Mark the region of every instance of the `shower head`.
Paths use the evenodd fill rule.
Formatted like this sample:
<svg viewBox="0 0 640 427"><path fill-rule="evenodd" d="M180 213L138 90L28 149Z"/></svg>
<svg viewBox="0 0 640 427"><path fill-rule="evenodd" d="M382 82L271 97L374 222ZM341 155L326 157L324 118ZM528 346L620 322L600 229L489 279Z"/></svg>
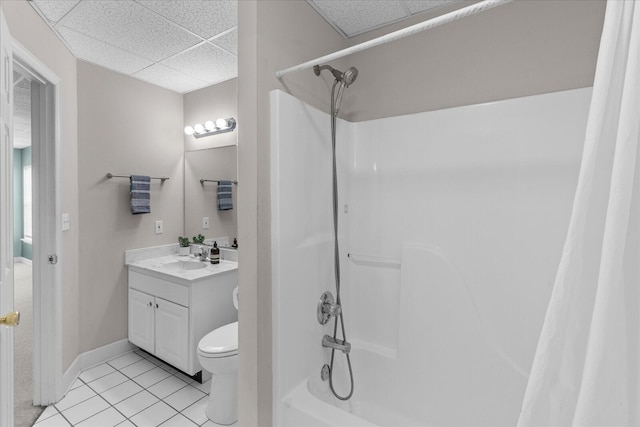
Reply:
<svg viewBox="0 0 640 427"><path fill-rule="evenodd" d="M348 69L342 75L342 80L348 88L356 79L358 75L358 71L355 67L351 67Z"/></svg>
<svg viewBox="0 0 640 427"><path fill-rule="evenodd" d="M328 65L324 65L320 66L316 64L313 69L316 76L320 76L321 70L328 69L333 75L336 80L343 83L347 87L351 85L356 79L358 74L358 70L354 67L351 67L344 73Z"/></svg>

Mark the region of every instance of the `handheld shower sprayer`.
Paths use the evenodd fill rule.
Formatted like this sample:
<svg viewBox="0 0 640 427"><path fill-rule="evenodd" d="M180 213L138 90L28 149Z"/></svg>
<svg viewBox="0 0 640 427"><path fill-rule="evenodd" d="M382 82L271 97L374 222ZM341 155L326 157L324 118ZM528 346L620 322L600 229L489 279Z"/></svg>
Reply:
<svg viewBox="0 0 640 427"><path fill-rule="evenodd" d="M355 67L351 67L344 72L339 71L328 65L315 65L313 69L316 76L320 76L322 70L329 70L335 78L332 91L332 116L337 116L340 106L344 89L350 86L356 79L358 75L358 71ZM337 93L334 93L337 85L338 88Z"/></svg>
<svg viewBox="0 0 640 427"><path fill-rule="evenodd" d="M344 73L328 65L324 65L320 66L316 64L313 69L316 76L320 75L322 70L329 70L337 81L344 83L345 86L348 87L355 81L358 75L358 71L355 67L351 67L346 71Z"/></svg>
<svg viewBox="0 0 640 427"><path fill-rule="evenodd" d="M358 73L356 67L351 67L344 72L339 71L328 65L315 65L313 69L316 76L320 76L322 70L329 70L335 78L331 92L331 146L333 164L332 169L332 181L333 185L332 198L333 210L334 268L336 291L335 302L330 292L325 292L319 302L317 311L318 319L321 324L327 323L330 318L334 318L333 335L325 335L322 340L322 346L331 349L331 359L328 368L328 378L325 374L327 366L323 367L323 380L328 379L330 388L335 397L343 401L351 398L354 390L354 381L350 355L351 345L347 340L345 329L344 312L341 303L341 293L340 255L338 233L338 183L336 145L336 127L338 113L344 89L348 87L356 80ZM344 395L339 394L334 387L334 361L336 350L342 351L346 358L350 384L349 392ZM342 338L337 337L340 331Z"/></svg>

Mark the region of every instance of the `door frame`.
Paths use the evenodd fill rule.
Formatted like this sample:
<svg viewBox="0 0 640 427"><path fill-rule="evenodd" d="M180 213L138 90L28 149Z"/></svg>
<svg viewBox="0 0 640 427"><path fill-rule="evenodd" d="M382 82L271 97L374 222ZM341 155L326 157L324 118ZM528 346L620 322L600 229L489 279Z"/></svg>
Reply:
<svg viewBox="0 0 640 427"><path fill-rule="evenodd" d="M62 321L61 290L62 276L61 262L63 258L61 216L61 145L60 90L61 79L43 63L16 40L12 38L13 61L19 63L21 67L32 73L33 77L41 83L39 93L31 98L38 101L38 105L32 105L32 109L39 118L39 126L33 130L39 133L38 141L32 142L33 198L33 229L35 238L33 244L33 311L34 315L33 350L34 405L47 405L57 402L63 396L62 371ZM57 264L48 264L49 255L57 255Z"/></svg>

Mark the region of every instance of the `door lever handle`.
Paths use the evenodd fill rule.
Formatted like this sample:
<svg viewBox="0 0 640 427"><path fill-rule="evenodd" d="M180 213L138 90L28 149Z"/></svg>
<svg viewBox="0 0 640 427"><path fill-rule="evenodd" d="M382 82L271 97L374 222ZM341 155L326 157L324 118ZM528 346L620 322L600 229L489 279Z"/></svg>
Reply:
<svg viewBox="0 0 640 427"><path fill-rule="evenodd" d="M19 325L20 321L20 314L17 310L13 312L8 314L4 316L0 317L0 325L7 326L11 326L11 327Z"/></svg>

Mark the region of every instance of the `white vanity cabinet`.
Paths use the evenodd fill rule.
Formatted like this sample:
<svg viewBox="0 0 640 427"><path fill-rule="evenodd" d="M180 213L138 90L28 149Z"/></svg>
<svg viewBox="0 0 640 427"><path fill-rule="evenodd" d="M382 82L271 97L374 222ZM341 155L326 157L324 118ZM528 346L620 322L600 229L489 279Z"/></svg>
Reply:
<svg viewBox="0 0 640 427"><path fill-rule="evenodd" d="M129 288L129 339L132 343L172 365L184 371L188 370L189 309L161 298Z"/></svg>
<svg viewBox="0 0 640 427"><path fill-rule="evenodd" d="M237 310L233 307L232 293L237 284L237 263L231 270L228 264L218 268L212 266L197 272L163 272L161 267L150 266L129 264L128 291L129 296L128 319L128 334L130 342L190 375L194 375L202 370L197 359L197 346L201 338L211 331L223 325L237 321Z"/></svg>

